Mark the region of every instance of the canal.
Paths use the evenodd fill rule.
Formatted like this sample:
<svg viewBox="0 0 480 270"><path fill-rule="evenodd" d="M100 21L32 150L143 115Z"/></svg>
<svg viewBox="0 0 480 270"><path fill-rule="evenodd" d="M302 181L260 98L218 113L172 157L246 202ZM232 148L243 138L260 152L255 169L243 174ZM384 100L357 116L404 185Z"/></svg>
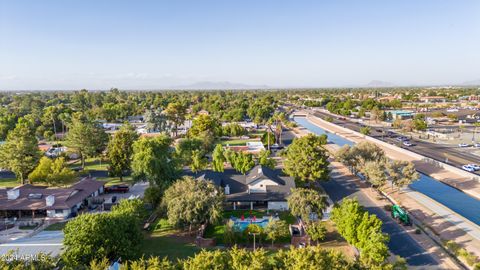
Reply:
<svg viewBox="0 0 480 270"><path fill-rule="evenodd" d="M433 178L427 175L421 174L420 179L409 185L410 188L423 194L442 204L476 224L480 226L480 217L479 213L480 205L480 201L472 197ZM328 136L328 141L340 146L347 145L353 146L355 143L337 135L329 132L308 121L305 117L295 117L294 120L300 125L312 132L318 135L325 134Z"/></svg>

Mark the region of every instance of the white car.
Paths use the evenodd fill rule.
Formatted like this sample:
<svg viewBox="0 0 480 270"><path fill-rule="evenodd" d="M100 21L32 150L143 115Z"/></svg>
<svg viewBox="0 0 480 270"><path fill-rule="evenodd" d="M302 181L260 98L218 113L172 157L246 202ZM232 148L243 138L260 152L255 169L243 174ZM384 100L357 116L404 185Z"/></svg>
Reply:
<svg viewBox="0 0 480 270"><path fill-rule="evenodd" d="M464 165L463 164L462 169L469 172L474 172L475 170L474 168L468 165Z"/></svg>
<svg viewBox="0 0 480 270"><path fill-rule="evenodd" d="M467 165L471 167L476 171L480 170L480 166L476 164L469 164Z"/></svg>
<svg viewBox="0 0 480 270"><path fill-rule="evenodd" d="M467 147L470 145L465 143L461 143L457 145L462 148Z"/></svg>
<svg viewBox="0 0 480 270"><path fill-rule="evenodd" d="M475 142L474 147L479 148L480 148L480 143L476 143Z"/></svg>
<svg viewBox="0 0 480 270"><path fill-rule="evenodd" d="M409 147L414 145L414 144L408 141L404 141L403 144L405 146Z"/></svg>

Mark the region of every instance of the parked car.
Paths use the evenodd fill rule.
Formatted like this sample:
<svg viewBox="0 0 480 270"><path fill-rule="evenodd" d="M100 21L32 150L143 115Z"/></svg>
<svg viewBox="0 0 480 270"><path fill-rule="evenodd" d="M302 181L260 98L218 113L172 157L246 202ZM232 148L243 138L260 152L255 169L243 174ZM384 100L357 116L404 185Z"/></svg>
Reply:
<svg viewBox="0 0 480 270"><path fill-rule="evenodd" d="M471 167L476 171L480 170L480 166L476 164L469 164L467 165Z"/></svg>
<svg viewBox="0 0 480 270"><path fill-rule="evenodd" d="M129 189L128 185L111 185L113 186L109 186L105 187L105 193L125 193L129 191Z"/></svg>
<svg viewBox="0 0 480 270"><path fill-rule="evenodd" d="M470 145L465 143L461 143L457 145L462 148L469 147Z"/></svg>
<svg viewBox="0 0 480 270"><path fill-rule="evenodd" d="M408 141L404 141L403 144L405 146L410 147L416 145Z"/></svg>
<svg viewBox="0 0 480 270"><path fill-rule="evenodd" d="M462 169L469 172L474 172L475 170L474 168L469 165L464 165L463 164Z"/></svg>

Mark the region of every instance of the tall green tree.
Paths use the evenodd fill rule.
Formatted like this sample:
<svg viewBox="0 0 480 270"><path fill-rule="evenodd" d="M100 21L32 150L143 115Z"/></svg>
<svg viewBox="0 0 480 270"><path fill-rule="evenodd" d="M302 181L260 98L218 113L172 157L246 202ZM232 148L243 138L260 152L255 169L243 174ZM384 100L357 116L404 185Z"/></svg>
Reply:
<svg viewBox="0 0 480 270"><path fill-rule="evenodd" d="M311 240L317 242L325 239L327 232L327 230L325 226L322 222L318 221L317 222L313 222L309 223L307 227L306 226L306 231Z"/></svg>
<svg viewBox="0 0 480 270"><path fill-rule="evenodd" d="M25 124L19 123L13 130L8 133L6 141L3 145L0 146L0 165L4 168L8 169L15 173L18 180L23 184L24 184L28 175L36 166L41 156L38 146L38 142L31 128Z"/></svg>
<svg viewBox="0 0 480 270"><path fill-rule="evenodd" d="M328 180L329 172L329 167L328 155L323 146L325 145L327 141L326 136L318 136L313 134L309 134L303 137L294 139L292 144L286 149L286 154L284 164L284 169L285 173L293 177L297 180L305 182L311 182L321 180L325 181Z"/></svg>
<svg viewBox="0 0 480 270"><path fill-rule="evenodd" d="M167 187L177 177L178 171L178 162L174 155L174 150L171 146L172 140L167 134L160 134L162 135L151 138L141 138L135 142L133 146L132 167L132 174L135 179L140 180L146 180L153 184L157 185L163 189Z"/></svg>
<svg viewBox="0 0 480 270"><path fill-rule="evenodd" d="M224 164L226 160L225 153L225 152L222 145L221 144L217 144L213 152L212 157L213 161L212 166L213 171L219 172L223 172L224 170Z"/></svg>
<svg viewBox="0 0 480 270"><path fill-rule="evenodd" d="M366 163L363 169L361 170L364 174L368 182L372 184L373 187L377 189L381 187L386 183L387 179L387 177L384 163L382 162L378 162L370 161Z"/></svg>
<svg viewBox="0 0 480 270"><path fill-rule="evenodd" d="M133 127L129 124L124 124L113 136L110 140L107 149L107 153L110 163L109 171L112 176L118 176L122 182L123 178L124 172L131 169L131 164L133 152L133 147L134 143L139 137L139 136Z"/></svg>
<svg viewBox="0 0 480 270"><path fill-rule="evenodd" d="M185 177L182 179L178 180L174 183L165 191L162 203L166 210L169 223L176 226L183 227L188 227L190 231L192 226L196 226L205 223L205 222L214 223L220 219L223 210L224 196L222 191L210 181L202 181L196 180L190 177Z"/></svg>
<svg viewBox="0 0 480 270"><path fill-rule="evenodd" d="M76 176L75 172L68 168L64 158L60 157L53 160L47 157L42 157L38 165L28 176L31 183L45 183L51 186L64 185L74 180Z"/></svg>
<svg viewBox="0 0 480 270"><path fill-rule="evenodd" d="M104 258L111 260L119 258L126 259L136 258L139 254L140 246L143 240L140 224L139 214L143 205L140 200L123 200L119 205L113 208L111 212L105 213L89 213L78 216L68 222L64 229L64 250L62 254L63 261L70 267L74 269L87 265L94 260L100 260Z"/></svg>
<svg viewBox="0 0 480 270"><path fill-rule="evenodd" d="M203 143L200 139L196 138L183 138L178 141L175 148L176 151L176 155L183 166L190 166L192 165L193 157L193 152L197 150L203 150Z"/></svg>
<svg viewBox="0 0 480 270"><path fill-rule="evenodd" d="M167 116L162 113L161 109L149 109L145 111L144 118L144 122L146 123L146 127L149 132L161 132L166 131L169 129L167 121Z"/></svg>
<svg viewBox="0 0 480 270"><path fill-rule="evenodd" d="M192 162L190 167L193 173L194 172L195 173L204 170L208 165L208 160L205 156L204 152L201 150L194 150L192 153Z"/></svg>
<svg viewBox="0 0 480 270"><path fill-rule="evenodd" d="M79 153L81 159L82 167L83 169L85 166L85 159L88 157L93 157L98 155L105 150L108 142L108 136L102 127L95 123L90 121L85 121L80 119L74 118L69 128L66 138L65 142L67 146L73 149Z"/></svg>
<svg viewBox="0 0 480 270"><path fill-rule="evenodd" d="M174 131L176 137L178 134L178 126L184 123L184 122L186 118L186 110L187 108L182 103L176 102L171 102L173 103L169 103L165 111L168 120L172 122L173 124Z"/></svg>
<svg viewBox="0 0 480 270"><path fill-rule="evenodd" d="M274 242L282 238L288 237L290 234L288 224L283 220L278 219L276 220L271 219L265 228L265 231L266 239L271 240L272 246L273 247Z"/></svg>
<svg viewBox="0 0 480 270"><path fill-rule="evenodd" d="M386 164L388 178L390 179L392 186L399 188L407 186L420 178L420 176L416 170L414 164L408 161L402 161L394 160Z"/></svg>
<svg viewBox="0 0 480 270"><path fill-rule="evenodd" d="M290 212L295 216L299 216L305 222L309 222L312 214L316 214L320 220L323 216L323 211L327 208L328 204L326 195L321 194L317 191L312 189L302 188L296 188L292 189L291 193L287 200Z"/></svg>
<svg viewBox="0 0 480 270"><path fill-rule="evenodd" d="M276 159L270 158L271 152L267 150L264 150L260 152L258 158L258 163L263 166L267 167L271 169L274 169L277 164L275 160Z"/></svg>

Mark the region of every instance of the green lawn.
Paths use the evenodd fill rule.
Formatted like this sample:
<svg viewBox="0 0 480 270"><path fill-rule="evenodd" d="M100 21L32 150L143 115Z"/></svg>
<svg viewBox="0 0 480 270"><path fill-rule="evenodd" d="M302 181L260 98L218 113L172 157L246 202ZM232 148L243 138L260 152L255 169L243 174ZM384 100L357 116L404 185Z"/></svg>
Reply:
<svg viewBox="0 0 480 270"><path fill-rule="evenodd" d="M14 187L20 185L19 181L17 179L13 178L1 178L0 181L0 187Z"/></svg>
<svg viewBox="0 0 480 270"><path fill-rule="evenodd" d="M245 146L247 142L251 141L255 141L256 140L248 139L233 139L235 140L230 140L222 141L222 145L237 146Z"/></svg>
<svg viewBox="0 0 480 270"><path fill-rule="evenodd" d="M194 237L187 237L179 236L180 231L169 225L166 219L159 219L149 232L145 233L145 240L142 246L142 252L145 257L154 256L167 257L171 260L175 260L178 258L185 258L193 255L200 250L193 242Z"/></svg>
<svg viewBox="0 0 480 270"><path fill-rule="evenodd" d="M55 223L50 225L43 230L47 231L59 231L64 230L62 229L66 226L67 222L58 222L60 223Z"/></svg>
<svg viewBox="0 0 480 270"><path fill-rule="evenodd" d="M85 162L85 166L84 171L93 170L102 170L106 171L108 170L109 162L104 160L100 161L100 159L98 158L87 158ZM81 167L81 161L79 160L75 162L68 165L71 169Z"/></svg>

